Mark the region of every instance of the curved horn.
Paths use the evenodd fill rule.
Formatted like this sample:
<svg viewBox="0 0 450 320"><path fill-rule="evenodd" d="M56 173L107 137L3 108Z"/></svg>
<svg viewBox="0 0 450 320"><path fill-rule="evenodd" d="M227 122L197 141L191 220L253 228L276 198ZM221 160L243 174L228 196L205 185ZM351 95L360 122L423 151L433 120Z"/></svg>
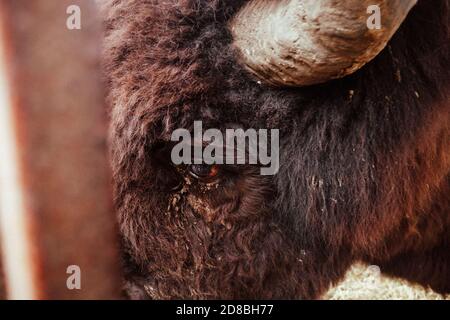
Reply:
<svg viewBox="0 0 450 320"><path fill-rule="evenodd" d="M375 57L384 47L404 20L411 8L416 4L417 0L283 0L276 1L265 0L253 0L244 6L231 21L229 26L233 36L235 46L240 54L241 62L254 74L267 83L278 86L303 86L321 83L353 73ZM371 5L379 5L381 20L381 29L369 29L367 21L371 15Z"/></svg>

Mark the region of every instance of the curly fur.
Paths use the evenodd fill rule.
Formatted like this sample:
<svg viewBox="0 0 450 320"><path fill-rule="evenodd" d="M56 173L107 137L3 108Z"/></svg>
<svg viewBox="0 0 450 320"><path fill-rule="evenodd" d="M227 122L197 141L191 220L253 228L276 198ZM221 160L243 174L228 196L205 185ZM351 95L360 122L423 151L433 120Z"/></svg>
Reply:
<svg viewBox="0 0 450 320"><path fill-rule="evenodd" d="M237 63L226 23L246 1L238 0L111 0L101 2L105 25L104 69L109 92L111 127L111 155L118 215L122 235L129 294L136 298L316 298L341 278L351 263L360 260L380 265L382 270L431 287L440 292L450 292L450 110L449 105L450 71L450 4L449 0L419 1L386 49L374 60L353 75L321 85L297 89L273 88L260 84ZM205 127L223 128L232 123L247 128L280 128L280 171L275 177L263 177L252 165L229 169L225 179L216 185L205 185L173 170L168 154L170 135L176 128L192 128L194 120L202 120ZM184 186L178 193L170 190L179 180Z"/></svg>

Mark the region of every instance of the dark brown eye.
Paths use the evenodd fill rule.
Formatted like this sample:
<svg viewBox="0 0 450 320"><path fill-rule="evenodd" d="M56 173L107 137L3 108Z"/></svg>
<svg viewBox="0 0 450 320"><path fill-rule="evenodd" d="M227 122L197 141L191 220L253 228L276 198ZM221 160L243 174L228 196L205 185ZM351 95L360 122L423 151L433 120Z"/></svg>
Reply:
<svg viewBox="0 0 450 320"><path fill-rule="evenodd" d="M194 164L189 166L189 173L196 178L201 179L208 179L215 178L219 173L219 169L218 165L195 164Z"/></svg>

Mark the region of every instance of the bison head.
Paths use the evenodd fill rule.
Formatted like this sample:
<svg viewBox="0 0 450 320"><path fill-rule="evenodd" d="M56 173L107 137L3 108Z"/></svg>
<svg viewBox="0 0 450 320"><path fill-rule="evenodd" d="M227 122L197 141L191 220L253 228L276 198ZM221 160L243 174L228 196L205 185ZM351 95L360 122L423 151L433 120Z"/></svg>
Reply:
<svg viewBox="0 0 450 320"><path fill-rule="evenodd" d="M439 244L448 222L443 213L449 206L443 195L448 188L449 157L448 64L448 1L420 2L394 35L416 1L402 0L354 1L311 0L196 1L113 0L102 2L105 19L105 73L109 89L111 128L111 154L117 206L130 292L154 298L315 298L333 282L340 278L350 263L358 259L388 261L406 250L425 250ZM171 158L171 133L178 128L192 129L195 120L202 120L204 128L226 129L230 127L280 129L280 172L273 176L261 176L258 165L173 165ZM369 30L366 25L368 5L375 3L382 9L382 30Z"/></svg>

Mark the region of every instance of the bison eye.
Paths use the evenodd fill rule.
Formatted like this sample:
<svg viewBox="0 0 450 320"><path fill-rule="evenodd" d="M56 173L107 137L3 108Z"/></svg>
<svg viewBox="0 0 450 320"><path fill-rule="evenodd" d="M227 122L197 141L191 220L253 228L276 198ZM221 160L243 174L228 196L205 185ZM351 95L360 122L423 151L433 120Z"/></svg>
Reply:
<svg viewBox="0 0 450 320"><path fill-rule="evenodd" d="M220 171L218 165L195 164L194 164L189 166L189 173L193 176L198 179L209 179L217 177Z"/></svg>

